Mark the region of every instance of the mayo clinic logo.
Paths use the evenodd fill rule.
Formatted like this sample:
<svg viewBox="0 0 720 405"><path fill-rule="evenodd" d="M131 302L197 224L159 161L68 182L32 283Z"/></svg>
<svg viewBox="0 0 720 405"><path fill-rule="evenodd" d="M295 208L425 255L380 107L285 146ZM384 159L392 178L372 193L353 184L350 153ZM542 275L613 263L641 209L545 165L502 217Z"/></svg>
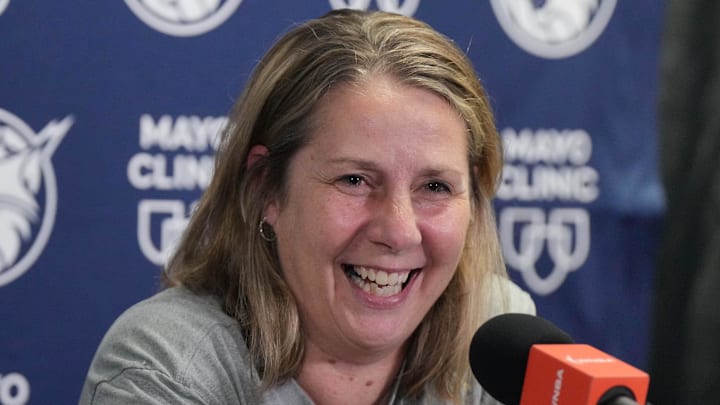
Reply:
<svg viewBox="0 0 720 405"><path fill-rule="evenodd" d="M200 35L208 32L216 28L227 20L241 4L242 0L124 0L128 6L138 18L154 29L168 35L183 37Z"/></svg>
<svg viewBox="0 0 720 405"><path fill-rule="evenodd" d="M20 276L35 262L42 252L49 238L54 224L57 202L56 180L51 160L53 154L63 138L73 124L73 117L67 117L60 121L53 120L36 134L26 123L7 111L0 109L0 286L6 285Z"/></svg>
<svg viewBox="0 0 720 405"><path fill-rule="evenodd" d="M532 291L540 295L547 295L557 290L565 280L569 273L576 270L586 262L590 248L590 218L586 210L578 208L552 208L547 216L543 209L535 207L509 207L502 210L499 221L501 242L505 259L509 265L520 271L525 282ZM542 277L536 268L536 264L546 249L554 265L548 276ZM517 244L514 238L515 234L519 234Z"/></svg>
<svg viewBox="0 0 720 405"><path fill-rule="evenodd" d="M376 0L378 9L387 12L401 14L407 16L413 16L419 6L420 0ZM370 6L372 0L330 0L329 3L333 9L344 9L367 10Z"/></svg>
<svg viewBox="0 0 720 405"><path fill-rule="evenodd" d="M501 130L505 160L500 187L497 193L497 199L509 205L498 209L499 232L504 256L508 267L521 273L523 279L529 290L540 295L548 295L559 289L570 273L580 269L588 258L591 246L590 215L587 205L593 203L601 194L601 177L592 160L593 145L591 136L585 129L529 128L516 129L509 127Z"/></svg>
<svg viewBox="0 0 720 405"><path fill-rule="evenodd" d="M179 242L188 223L191 209L186 209L186 203L182 200L143 199L138 206L138 218L137 233L138 241L141 251L148 260L154 264L161 266L167 263ZM153 230L159 227L160 231L159 239L154 240L152 236ZM193 203L187 206L192 207Z"/></svg>
<svg viewBox="0 0 720 405"><path fill-rule="evenodd" d="M491 0L491 5L504 31L519 47L532 54L543 58L554 59L569 57L581 52L594 43L606 27L614 11L616 0Z"/></svg>
<svg viewBox="0 0 720 405"><path fill-rule="evenodd" d="M166 114L158 117L143 113L139 118L138 133L138 150L127 162L127 177L130 185L136 190L146 195L138 201L137 216L137 239L141 251L148 261L156 265L164 265L174 250L183 233L195 204L194 200L207 188L211 180L214 168L215 155L219 146L221 133L227 124L227 116L208 116L186 115L174 116ZM177 198L182 193L184 198Z"/></svg>

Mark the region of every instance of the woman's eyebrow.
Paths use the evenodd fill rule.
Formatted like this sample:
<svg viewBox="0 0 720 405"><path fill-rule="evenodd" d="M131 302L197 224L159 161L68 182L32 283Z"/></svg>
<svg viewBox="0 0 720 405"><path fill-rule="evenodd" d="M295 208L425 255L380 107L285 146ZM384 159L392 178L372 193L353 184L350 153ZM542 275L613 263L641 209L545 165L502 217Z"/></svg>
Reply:
<svg viewBox="0 0 720 405"><path fill-rule="evenodd" d="M322 162L332 165L350 165L361 168L371 170L377 170L379 165L369 160L356 158L357 157L337 157L325 160Z"/></svg>

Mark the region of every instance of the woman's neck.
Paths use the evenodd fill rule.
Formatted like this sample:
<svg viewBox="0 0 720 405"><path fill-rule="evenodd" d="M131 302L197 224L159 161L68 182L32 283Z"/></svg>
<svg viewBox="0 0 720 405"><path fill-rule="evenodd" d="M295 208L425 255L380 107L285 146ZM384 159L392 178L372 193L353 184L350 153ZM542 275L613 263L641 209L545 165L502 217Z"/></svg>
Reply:
<svg viewBox="0 0 720 405"><path fill-rule="evenodd" d="M346 403L376 405L387 404L391 396L393 388L403 360L402 349L369 362L352 362L327 353L311 343L307 341L303 362L300 373L296 379L298 383L317 405L329 405Z"/></svg>

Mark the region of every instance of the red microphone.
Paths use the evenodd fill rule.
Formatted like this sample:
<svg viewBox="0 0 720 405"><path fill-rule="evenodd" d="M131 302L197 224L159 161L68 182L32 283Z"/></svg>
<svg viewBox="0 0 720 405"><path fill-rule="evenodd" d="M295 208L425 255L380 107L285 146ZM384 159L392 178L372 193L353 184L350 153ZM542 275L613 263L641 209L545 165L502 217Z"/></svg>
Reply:
<svg viewBox="0 0 720 405"><path fill-rule="evenodd" d="M473 338L470 349L470 363L472 371L481 386L496 399L507 405L634 405L645 404L650 377L642 371L593 347L582 344L574 344L567 334L545 319L525 314L504 314L491 319L480 327Z"/></svg>

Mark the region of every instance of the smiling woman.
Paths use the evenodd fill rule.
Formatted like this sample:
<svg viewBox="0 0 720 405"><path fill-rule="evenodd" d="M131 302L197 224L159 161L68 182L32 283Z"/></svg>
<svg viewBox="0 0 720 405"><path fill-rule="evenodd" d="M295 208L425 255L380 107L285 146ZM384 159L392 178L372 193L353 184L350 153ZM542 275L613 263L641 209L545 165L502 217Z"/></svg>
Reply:
<svg viewBox="0 0 720 405"><path fill-rule="evenodd" d="M184 238L165 273L166 289L121 315L103 340L89 372L80 403L147 403L164 402L277 404L281 403L354 404L472 403L497 404L470 377L467 353L471 337L483 320L502 311L534 312L532 300L506 279L491 204L502 164L501 145L486 96L467 58L452 42L422 22L398 15L341 10L298 26L280 39L261 61L233 111L218 154L215 175L190 222Z"/></svg>
<svg viewBox="0 0 720 405"><path fill-rule="evenodd" d="M320 100L311 116L308 143L291 159L282 199L271 199L265 210L266 220L277 233L277 250L284 277L297 302L305 339L305 359L297 380L316 398L326 393L325 383L314 380L312 373L323 368L327 358L352 366L363 364L369 356L377 358L374 379L391 382L404 358L405 343L450 282L459 263L471 217L469 162L464 122L443 98L427 90L401 84L390 75L371 74L357 84L336 86ZM378 396L385 387L378 383L373 388ZM368 395L368 389L359 385L359 395ZM398 277L409 278L402 286L398 282Z"/></svg>

